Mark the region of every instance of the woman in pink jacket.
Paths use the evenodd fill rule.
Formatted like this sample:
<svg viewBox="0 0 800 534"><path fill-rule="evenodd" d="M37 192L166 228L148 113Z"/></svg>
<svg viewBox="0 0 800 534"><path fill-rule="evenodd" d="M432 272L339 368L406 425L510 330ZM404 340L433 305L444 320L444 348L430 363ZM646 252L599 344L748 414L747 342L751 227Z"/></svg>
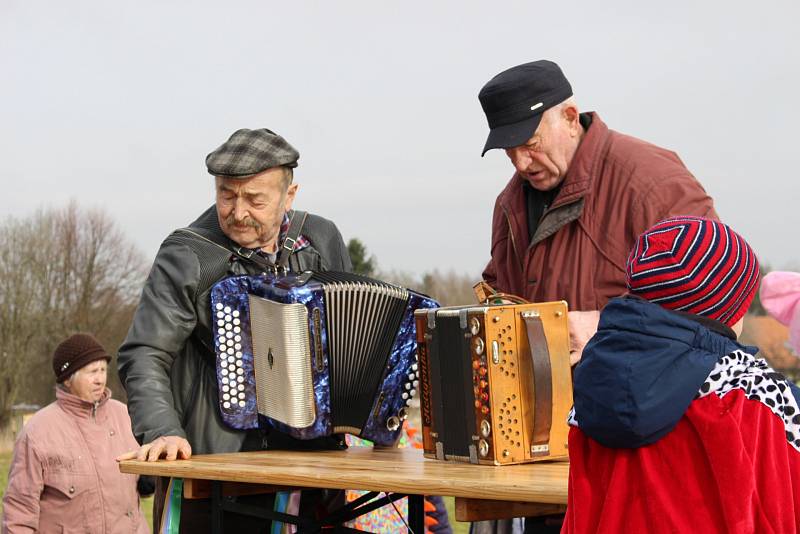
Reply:
<svg viewBox="0 0 800 534"><path fill-rule="evenodd" d="M789 329L789 344L795 355L800 356L800 272L774 271L767 274L762 280L760 290L760 297L762 305L770 315Z"/></svg>
<svg viewBox="0 0 800 534"><path fill-rule="evenodd" d="M53 366L56 377L56 401L39 411L27 423L16 440L3 507L3 533L39 532L124 533L144 533L150 532L139 506L136 475L121 474L115 458L122 453L139 447L131 432L131 424L125 405L111 398L111 391L106 387L107 365L111 358L93 336L86 334L75 334L61 343L54 352Z"/></svg>

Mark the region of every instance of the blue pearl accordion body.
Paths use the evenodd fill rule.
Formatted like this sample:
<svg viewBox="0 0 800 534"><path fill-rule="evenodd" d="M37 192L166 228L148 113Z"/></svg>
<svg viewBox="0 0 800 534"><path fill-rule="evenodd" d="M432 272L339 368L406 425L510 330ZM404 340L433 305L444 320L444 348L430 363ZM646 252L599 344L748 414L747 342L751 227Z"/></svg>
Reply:
<svg viewBox="0 0 800 534"><path fill-rule="evenodd" d="M398 440L410 400L418 388L414 310L438 307L438 303L427 296L375 280L348 273L307 272L299 274L226 277L212 288L211 297L220 411L224 422L233 428L244 429L271 426L300 439L311 439L336 433L349 432L380 445L392 445Z"/></svg>

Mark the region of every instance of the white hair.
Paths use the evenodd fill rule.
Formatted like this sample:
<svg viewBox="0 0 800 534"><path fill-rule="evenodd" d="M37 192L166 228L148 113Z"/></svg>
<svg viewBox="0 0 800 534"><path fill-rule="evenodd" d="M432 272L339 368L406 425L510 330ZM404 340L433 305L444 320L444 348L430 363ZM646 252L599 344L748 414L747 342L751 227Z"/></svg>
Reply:
<svg viewBox="0 0 800 534"><path fill-rule="evenodd" d="M563 110L567 107L572 106L579 110L576 100L574 96L570 96L570 97L553 107L545 111L543 115L543 119L547 121L550 125L558 118L560 118L563 114Z"/></svg>

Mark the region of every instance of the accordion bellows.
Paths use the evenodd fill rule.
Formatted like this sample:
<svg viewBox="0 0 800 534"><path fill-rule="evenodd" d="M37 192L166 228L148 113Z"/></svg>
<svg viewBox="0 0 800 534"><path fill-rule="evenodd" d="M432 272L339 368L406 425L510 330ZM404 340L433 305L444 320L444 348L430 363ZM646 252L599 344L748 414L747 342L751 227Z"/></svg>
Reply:
<svg viewBox="0 0 800 534"><path fill-rule="evenodd" d="M418 388L418 365L416 358L415 310L438 307L437 303L424 295L380 281L348 273L328 272L306 272L281 276L268 275L230 277L216 284L211 290L211 307L216 321L214 334L221 414L224 422L233 428L242 429L271 426L300 439L310 439L337 433L347 432L382 445L391 445L398 439L409 402Z"/></svg>

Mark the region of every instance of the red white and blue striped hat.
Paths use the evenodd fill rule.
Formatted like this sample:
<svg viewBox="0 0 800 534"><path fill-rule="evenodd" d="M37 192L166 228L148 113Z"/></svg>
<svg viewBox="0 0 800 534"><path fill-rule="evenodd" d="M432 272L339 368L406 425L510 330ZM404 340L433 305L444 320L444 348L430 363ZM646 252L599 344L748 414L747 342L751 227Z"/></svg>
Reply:
<svg viewBox="0 0 800 534"><path fill-rule="evenodd" d="M664 307L716 319L730 326L735 324L746 312L755 294L759 279L759 265L755 254L745 240L726 225L718 221L699 217L679 216L659 222L639 236L627 262L626 281L630 292Z"/></svg>

